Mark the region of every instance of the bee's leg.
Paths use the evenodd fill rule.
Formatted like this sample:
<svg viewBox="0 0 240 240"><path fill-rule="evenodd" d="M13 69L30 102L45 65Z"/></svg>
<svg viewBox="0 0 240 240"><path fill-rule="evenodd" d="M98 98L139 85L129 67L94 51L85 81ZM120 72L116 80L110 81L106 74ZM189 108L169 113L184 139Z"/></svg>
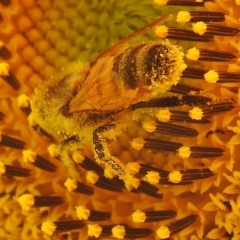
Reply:
<svg viewBox="0 0 240 240"><path fill-rule="evenodd" d="M103 163L107 166L121 179L125 182L125 186L128 190L132 189L132 187L136 188L139 182L138 179L134 178L131 174L127 167L117 158L111 155L107 146L107 145L104 135L103 137L103 133L106 135L108 131L112 129L115 126L111 123L100 127L96 129L93 133L93 150L94 156L97 162L99 163Z"/></svg>
<svg viewBox="0 0 240 240"><path fill-rule="evenodd" d="M108 125L101 126L96 129L93 133L93 146L94 156L97 161L97 162L106 164L108 166L115 172L115 174L119 176L119 177L123 177L125 174L125 165L118 160L118 159L113 157L110 153L106 143L105 138L101 135L104 133L105 133L114 127L114 125L112 124L106 124Z"/></svg>
<svg viewBox="0 0 240 240"><path fill-rule="evenodd" d="M60 159L64 164L67 167L69 176L74 179L80 181L81 179L81 178L77 163L75 163L71 156L71 154L75 151L79 149L79 140L77 136L72 136L64 140L58 145L59 157Z"/></svg>

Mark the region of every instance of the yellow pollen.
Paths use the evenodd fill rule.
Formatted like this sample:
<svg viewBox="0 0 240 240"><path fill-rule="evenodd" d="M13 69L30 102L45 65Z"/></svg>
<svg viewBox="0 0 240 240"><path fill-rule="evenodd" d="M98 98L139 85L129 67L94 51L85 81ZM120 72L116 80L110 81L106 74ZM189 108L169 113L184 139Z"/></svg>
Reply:
<svg viewBox="0 0 240 240"><path fill-rule="evenodd" d="M89 209L88 209L84 206L78 206L77 208L76 206L77 217L81 220L87 220L89 218L90 214L91 213Z"/></svg>
<svg viewBox="0 0 240 240"><path fill-rule="evenodd" d="M60 154L59 149L56 144L51 144L47 149L47 150L51 157L58 157Z"/></svg>
<svg viewBox="0 0 240 240"><path fill-rule="evenodd" d="M88 234L90 237L94 237L97 238L101 235L102 231L102 227L97 224L88 224Z"/></svg>
<svg viewBox="0 0 240 240"><path fill-rule="evenodd" d="M29 194L25 194L21 196L18 199L18 201L21 206L23 210L28 211L29 211L32 206L33 206L35 201L34 202L34 198L33 195Z"/></svg>
<svg viewBox="0 0 240 240"><path fill-rule="evenodd" d="M36 119L35 119L33 114L30 114L28 117L28 122L31 127L33 127L37 125Z"/></svg>
<svg viewBox="0 0 240 240"><path fill-rule="evenodd" d="M115 177L116 175L115 171L110 168L111 167L106 166L104 170L104 176L109 179L111 179Z"/></svg>
<svg viewBox="0 0 240 240"><path fill-rule="evenodd" d="M8 76L9 74L9 65L6 63L0 63L0 76Z"/></svg>
<svg viewBox="0 0 240 240"><path fill-rule="evenodd" d="M146 214L140 210L136 210L132 215L132 218L133 222L138 223L144 223L146 219Z"/></svg>
<svg viewBox="0 0 240 240"><path fill-rule="evenodd" d="M99 177L94 171L88 171L86 174L86 179L88 183L94 184L98 181Z"/></svg>
<svg viewBox="0 0 240 240"><path fill-rule="evenodd" d="M161 38L166 38L168 35L168 28L165 26L159 26L157 27L156 27L155 31L154 31L156 35L157 36Z"/></svg>
<svg viewBox="0 0 240 240"><path fill-rule="evenodd" d="M1 161L0 164L0 174L4 174L6 171L6 169L3 163Z"/></svg>
<svg viewBox="0 0 240 240"><path fill-rule="evenodd" d="M219 80L219 76L217 72L213 70L209 70L205 75L204 73L204 79L209 83L215 83Z"/></svg>
<svg viewBox="0 0 240 240"><path fill-rule="evenodd" d="M207 26L204 22L198 22L196 23L195 23L191 26L193 26L192 29L194 32L200 35L202 35L206 32Z"/></svg>
<svg viewBox="0 0 240 240"><path fill-rule="evenodd" d="M154 0L154 3L160 6L163 6L167 4L168 0Z"/></svg>
<svg viewBox="0 0 240 240"><path fill-rule="evenodd" d="M153 185L155 185L159 182L160 178L160 176L158 172L152 171L150 171L145 175L144 180L146 181Z"/></svg>
<svg viewBox="0 0 240 240"><path fill-rule="evenodd" d="M162 109L164 110L159 110L157 114L156 113L156 117L157 117L159 121L164 122L168 122L170 119L171 114L169 110L167 109Z"/></svg>
<svg viewBox="0 0 240 240"><path fill-rule="evenodd" d="M112 233L113 237L117 238L118 239L124 239L125 234L126 232L124 226L118 225L112 228Z"/></svg>
<svg viewBox="0 0 240 240"><path fill-rule="evenodd" d="M143 127L146 131L151 133L155 131L156 129L156 122L154 121L146 121L148 122L143 122L142 127L143 125Z"/></svg>
<svg viewBox="0 0 240 240"><path fill-rule="evenodd" d="M187 51L186 58L190 60L197 61L200 55L200 51L195 47L192 48Z"/></svg>
<svg viewBox="0 0 240 240"><path fill-rule="evenodd" d="M134 139L130 142L130 143L133 148L137 150L141 150L143 147L145 142L143 138L136 138Z"/></svg>
<svg viewBox="0 0 240 240"><path fill-rule="evenodd" d="M171 171L168 176L169 181L173 183L177 183L181 182L182 178L182 174L178 171Z"/></svg>
<svg viewBox="0 0 240 240"><path fill-rule="evenodd" d="M177 22L180 23L186 23L190 21L191 17L190 13L186 11L180 11L177 15Z"/></svg>
<svg viewBox="0 0 240 240"><path fill-rule="evenodd" d="M85 156L79 151L77 150L72 153L72 158L74 162L78 164L82 163L85 159Z"/></svg>
<svg viewBox="0 0 240 240"><path fill-rule="evenodd" d="M35 162L37 154L32 150L30 149L26 150L23 150L22 154L23 156L23 162L27 163L31 163Z"/></svg>
<svg viewBox="0 0 240 240"><path fill-rule="evenodd" d="M67 191L71 191L70 192L75 190L77 187L77 181L75 179L67 178L68 179L64 182L64 186L69 190Z"/></svg>
<svg viewBox="0 0 240 240"><path fill-rule="evenodd" d="M137 162L130 162L126 164L126 172L129 174L133 175L139 172L140 168L140 164Z"/></svg>
<svg viewBox="0 0 240 240"><path fill-rule="evenodd" d="M24 94L20 95L17 99L18 105L20 108L23 107L21 108L25 107L29 107L30 105L30 101L29 97Z"/></svg>
<svg viewBox="0 0 240 240"><path fill-rule="evenodd" d="M131 176L128 176L124 177L124 181L126 189L129 191L133 189L137 189L138 188L140 184L140 180L138 178L134 178L134 177L130 175Z"/></svg>
<svg viewBox="0 0 240 240"><path fill-rule="evenodd" d="M201 109L197 107L193 108L193 109L189 111L189 116L194 120L201 120L203 117L203 113Z"/></svg>
<svg viewBox="0 0 240 240"><path fill-rule="evenodd" d="M170 237L170 233L171 233L168 227L163 225L164 226L162 226L159 228L158 229L156 232L159 239L168 239Z"/></svg>
<svg viewBox="0 0 240 240"><path fill-rule="evenodd" d="M54 222L51 221L47 221L43 223L41 227L41 230L45 233L46 233L51 236L55 231L56 229L56 224L55 226Z"/></svg>
<svg viewBox="0 0 240 240"><path fill-rule="evenodd" d="M177 150L178 154L181 158L189 158L191 153L190 148L186 146L183 146L181 147Z"/></svg>

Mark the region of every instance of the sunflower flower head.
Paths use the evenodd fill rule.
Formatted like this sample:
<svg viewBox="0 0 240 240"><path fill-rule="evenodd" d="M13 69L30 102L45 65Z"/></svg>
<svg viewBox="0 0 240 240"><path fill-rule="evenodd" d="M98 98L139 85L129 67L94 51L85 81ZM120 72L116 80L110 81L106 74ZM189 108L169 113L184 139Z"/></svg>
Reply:
<svg viewBox="0 0 240 240"><path fill-rule="evenodd" d="M240 201L239 197L240 175L238 146L240 142L239 101L240 72L239 59L240 3L236 1L155 0L129 1L84 1L72 0L16 1L0 0L0 105L0 150L0 205L0 239L113 239L192 239L240 239ZM81 112L80 129L85 129L84 117L89 126L86 131L78 131L77 117L73 119L69 109L76 109L81 102L70 98L81 89L75 85L76 93L64 92L71 84L71 75L75 79L93 74L96 79L110 68L123 78L118 87L132 100L124 113L117 108L112 110L108 101L100 108L105 110L103 115L97 115ZM109 83L102 97L92 105L88 97L80 106L91 106L95 111L112 89ZM72 119L68 126L59 115L54 115L55 108L59 108L64 117ZM72 104L58 104L66 95ZM120 102L118 93L112 104L117 107ZM85 94L90 93L98 85L93 83ZM136 100L135 95L138 89L143 90ZM99 83L105 83L109 78L102 78ZM47 117L52 120L44 126ZM114 73L111 80L117 81ZM56 85L56 76L61 76ZM55 100L56 92L60 100Z"/></svg>

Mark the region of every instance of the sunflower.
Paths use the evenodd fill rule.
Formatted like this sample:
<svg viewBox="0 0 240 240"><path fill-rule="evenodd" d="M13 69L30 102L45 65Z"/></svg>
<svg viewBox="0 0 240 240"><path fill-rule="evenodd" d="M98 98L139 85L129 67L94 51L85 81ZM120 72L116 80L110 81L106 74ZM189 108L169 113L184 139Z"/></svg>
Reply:
<svg viewBox="0 0 240 240"><path fill-rule="evenodd" d="M37 239L139 239L240 239L239 233L240 201L239 197L240 175L237 162L239 157L238 146L240 142L239 101L238 97L239 91L240 73L238 44L239 40L240 14L239 2L228 0L224 1L164 0L120 1L54 0L33 1L0 0L0 78L0 105L1 136L0 181L0 239ZM182 56L184 62L179 71L169 68L173 72L174 84L154 101L140 102L133 106L139 116L126 122L126 131L115 139L107 142L112 155L125 164L138 180L130 189L126 189L124 183L105 165L96 163L93 155L92 146L71 153L71 157L82 177L75 180L69 172L70 167L62 163L54 138L31 117L31 102L36 88L40 82L46 82L71 63L80 60L85 62L95 58L100 52L132 33L145 27L150 26L148 31L141 31L131 44L163 42L178 49L178 56Z"/></svg>

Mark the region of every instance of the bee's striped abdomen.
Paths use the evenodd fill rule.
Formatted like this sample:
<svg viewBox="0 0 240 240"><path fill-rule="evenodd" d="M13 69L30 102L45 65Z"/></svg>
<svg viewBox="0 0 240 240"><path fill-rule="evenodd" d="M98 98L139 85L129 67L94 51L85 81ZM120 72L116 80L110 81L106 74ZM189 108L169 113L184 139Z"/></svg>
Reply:
<svg viewBox="0 0 240 240"><path fill-rule="evenodd" d="M184 70L182 57L183 55L180 49L174 45L173 45L168 42L154 42L152 43L142 44L127 48L126 51L119 55L116 60L113 67L113 71L117 73L123 81L128 88L134 89L142 85L145 86L150 86L156 82L164 85L168 80L167 86L168 87L178 82L182 72ZM173 73L177 73L175 72L179 73L174 77L178 77L175 79L173 79Z"/></svg>

